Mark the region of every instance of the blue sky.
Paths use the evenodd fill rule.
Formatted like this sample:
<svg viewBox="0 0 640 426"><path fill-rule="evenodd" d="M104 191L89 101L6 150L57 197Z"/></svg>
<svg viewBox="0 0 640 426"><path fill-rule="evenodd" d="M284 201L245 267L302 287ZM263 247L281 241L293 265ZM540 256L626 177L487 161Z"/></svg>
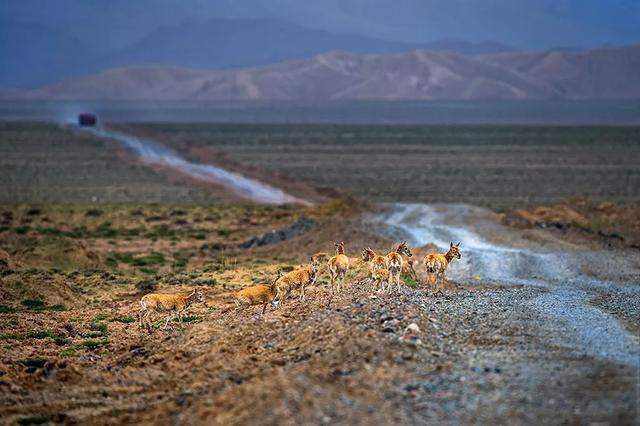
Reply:
<svg viewBox="0 0 640 426"><path fill-rule="evenodd" d="M554 47L589 47L607 44L628 44L640 41L640 0L323 0L319 1L311 0L3 0L0 4L0 19L43 24L57 28L63 28L82 38L94 37L98 43L114 49L144 35L158 25L178 24L186 20L214 17L260 17L284 19L306 26L337 32L351 32L393 40L424 42L445 38L453 38L473 41L494 40L524 48L539 49Z"/></svg>

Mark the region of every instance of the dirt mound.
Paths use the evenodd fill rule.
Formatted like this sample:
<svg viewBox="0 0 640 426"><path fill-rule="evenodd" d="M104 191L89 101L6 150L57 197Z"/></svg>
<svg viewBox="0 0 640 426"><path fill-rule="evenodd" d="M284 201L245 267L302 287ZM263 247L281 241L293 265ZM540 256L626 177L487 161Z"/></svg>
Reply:
<svg viewBox="0 0 640 426"><path fill-rule="evenodd" d="M45 237L35 239L25 238L23 248L16 253L16 257L26 266L30 267L47 268L53 267L65 270L89 268L99 267L103 265L103 260L99 254L87 248L84 242L79 240L56 236L43 236Z"/></svg>
<svg viewBox="0 0 640 426"><path fill-rule="evenodd" d="M16 269L20 267L20 264L14 259L5 251L0 249L0 274L9 273Z"/></svg>
<svg viewBox="0 0 640 426"><path fill-rule="evenodd" d="M255 236L243 242L239 246L246 249L250 248L263 246L278 243L306 233L318 226L318 222L312 218L302 217L290 225L283 228L266 233L260 236Z"/></svg>
<svg viewBox="0 0 640 426"><path fill-rule="evenodd" d="M604 241L608 245L615 245L640 248L640 208L635 206L625 206L609 202L599 202L583 199L574 199L547 206L541 206L529 209L514 210L508 211L503 215L502 222L506 225L521 228L539 227L557 229L567 233L573 230L578 231L585 236Z"/></svg>

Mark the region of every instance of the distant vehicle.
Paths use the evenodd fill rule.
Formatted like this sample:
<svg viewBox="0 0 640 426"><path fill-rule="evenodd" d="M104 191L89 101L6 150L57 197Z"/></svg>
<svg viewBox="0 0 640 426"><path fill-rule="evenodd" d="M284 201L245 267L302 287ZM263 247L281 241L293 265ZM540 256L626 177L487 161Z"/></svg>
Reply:
<svg viewBox="0 0 640 426"><path fill-rule="evenodd" d="M80 113L78 116L78 124L81 126L95 126L97 122L97 118L94 114L86 113Z"/></svg>

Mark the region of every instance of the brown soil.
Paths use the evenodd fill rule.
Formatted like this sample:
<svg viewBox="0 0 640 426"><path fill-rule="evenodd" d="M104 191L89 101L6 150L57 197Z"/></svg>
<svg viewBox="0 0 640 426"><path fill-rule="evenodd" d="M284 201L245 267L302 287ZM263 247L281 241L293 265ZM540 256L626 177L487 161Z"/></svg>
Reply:
<svg viewBox="0 0 640 426"><path fill-rule="evenodd" d="M610 202L603 202L580 198L577 198L554 204L541 206L527 209L509 210L501 217L504 224L524 229L537 227L546 228L571 240L583 242L591 242L599 246L621 248L626 247L640 249L640 208L636 205L623 205Z"/></svg>
<svg viewBox="0 0 640 426"><path fill-rule="evenodd" d="M442 297L433 297L428 289L403 287L399 295L377 294L364 280L365 266L355 261L364 245L384 252L393 245L361 224L359 208L352 202L337 201L313 208L237 206L217 207L144 207L106 206L92 207L46 206L29 216L30 206L12 208L12 223L31 217L29 231L20 235L13 227L0 233L2 246L15 270L2 272L0 291L0 417L3 423L49 421L82 424L322 424L401 424L433 422L605 422L632 423L637 417L632 368L583 357L547 341L547 326L526 304L545 291L539 288L486 286L475 283L449 283ZM347 241L347 254L355 260L344 292L331 296L325 270L303 303L295 297L261 317L260 306L237 311L230 297L237 288L270 281L278 269L295 267L317 251L331 251L335 240ZM204 291L209 306L193 305L186 323L172 322L169 330L140 328L136 322L142 283L156 284L160 292L187 293L197 286ZM44 216L49 227L62 230L69 221L86 227L87 237L58 236L59 240L76 242L70 256L51 260L62 264L38 268L18 251L26 238L40 242ZM236 246L246 238L292 222L303 214L319 220L319 228L281 243L244 251ZM128 253L136 258L163 253L163 263L138 264L122 256ZM174 224L176 239L157 232L158 223ZM97 255L97 264L87 268L81 255L89 250ZM105 221L115 230L144 227L134 238L122 231L106 232ZM118 252L117 265L106 262Z"/></svg>

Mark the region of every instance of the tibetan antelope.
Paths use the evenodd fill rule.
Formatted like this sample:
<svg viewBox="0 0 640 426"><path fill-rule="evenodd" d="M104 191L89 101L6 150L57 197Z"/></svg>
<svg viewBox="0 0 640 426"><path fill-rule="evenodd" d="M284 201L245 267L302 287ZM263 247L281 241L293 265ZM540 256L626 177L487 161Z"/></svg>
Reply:
<svg viewBox="0 0 640 426"><path fill-rule="evenodd" d="M339 281L338 290L342 290L346 273L349 268L349 258L345 255L344 248L344 241L339 243L335 243L336 251L336 255L332 257L328 260L328 265L330 276L331 292L334 293L334 285L337 278Z"/></svg>
<svg viewBox="0 0 640 426"><path fill-rule="evenodd" d="M389 273L389 292L391 292L393 280L396 282L396 290L399 291L400 287L400 276L403 269L404 261L401 255L405 255L412 258L412 254L405 241L404 241L398 245L395 250L391 252L386 256Z"/></svg>
<svg viewBox="0 0 640 426"><path fill-rule="evenodd" d="M173 315L182 322L182 314L192 303L196 302L203 303L206 307L206 302L202 293L197 289L187 296L172 294L153 293L143 296L140 301L142 309L140 313L140 324L141 328L152 312L170 312L166 317L164 328L167 328L169 321ZM147 329L151 327L150 321L147 321Z"/></svg>
<svg viewBox="0 0 640 426"><path fill-rule="evenodd" d="M446 254L435 253L427 254L424 258L424 263L429 279L431 285L435 286L438 281L443 281L445 279L445 273L449 265L454 258L461 259L461 254L459 248L460 242L454 245L451 241L449 249Z"/></svg>
<svg viewBox="0 0 640 426"><path fill-rule="evenodd" d="M369 279L373 281L375 288L381 287L382 291L385 291L385 282L388 282L389 274L386 257L377 254L370 248L365 248L362 253L362 260L367 263L369 274Z"/></svg>
<svg viewBox="0 0 640 426"><path fill-rule="evenodd" d="M273 280L271 284L266 285L262 284L249 287L241 290L235 293L234 297L236 305L240 308L241 307L245 308L251 306L263 304L263 308L261 313L264 314L269 303L273 304L276 294L276 282L282 275L282 271L278 270L277 277Z"/></svg>
<svg viewBox="0 0 640 426"><path fill-rule="evenodd" d="M282 306L289 294L292 290L300 288L300 301L304 301L304 293L306 285L313 285L316 281L318 270L323 254L316 254L311 257L311 262L309 265L301 267L278 278L275 283L276 293L276 297L278 300L278 307Z"/></svg>

